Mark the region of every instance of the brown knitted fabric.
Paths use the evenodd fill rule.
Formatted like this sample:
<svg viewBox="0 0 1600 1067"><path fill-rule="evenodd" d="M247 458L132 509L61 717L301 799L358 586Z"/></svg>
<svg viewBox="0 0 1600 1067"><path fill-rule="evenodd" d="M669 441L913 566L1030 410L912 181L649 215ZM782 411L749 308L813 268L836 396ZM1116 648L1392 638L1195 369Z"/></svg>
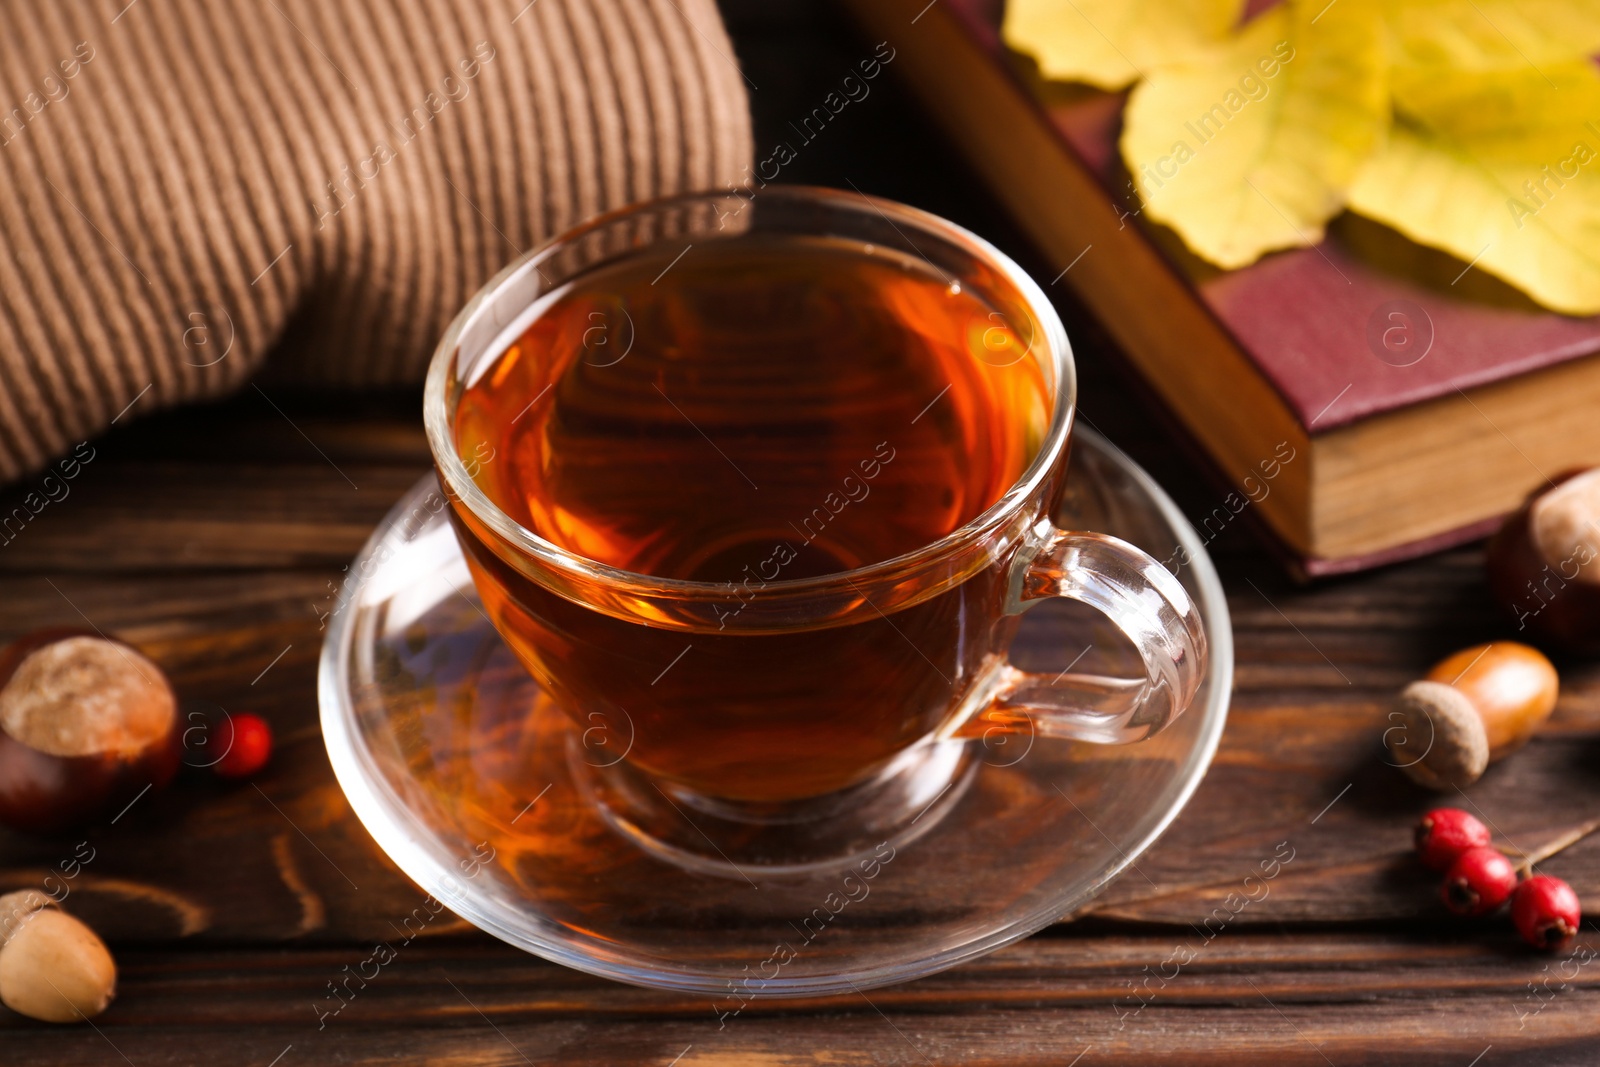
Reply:
<svg viewBox="0 0 1600 1067"><path fill-rule="evenodd" d="M449 319L494 271L521 251L595 213L659 194L735 183L751 157L744 83L711 0L0 0L0 481L11 480L113 423L236 388L256 373L270 346L289 336L274 358L273 377L342 385L416 382Z"/></svg>

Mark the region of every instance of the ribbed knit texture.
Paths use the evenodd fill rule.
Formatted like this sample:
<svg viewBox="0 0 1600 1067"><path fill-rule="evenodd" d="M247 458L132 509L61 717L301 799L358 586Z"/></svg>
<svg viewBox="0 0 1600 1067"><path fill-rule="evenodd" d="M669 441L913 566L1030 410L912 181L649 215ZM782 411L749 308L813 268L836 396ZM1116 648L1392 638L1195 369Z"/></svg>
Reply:
<svg viewBox="0 0 1600 1067"><path fill-rule="evenodd" d="M712 0L34 0L0 0L0 483L41 466L73 443L173 404L227 393L250 379L276 344L272 378L341 386L416 382L449 319L496 269L526 249L600 211L661 194L735 183L750 160L750 132L743 81Z"/></svg>

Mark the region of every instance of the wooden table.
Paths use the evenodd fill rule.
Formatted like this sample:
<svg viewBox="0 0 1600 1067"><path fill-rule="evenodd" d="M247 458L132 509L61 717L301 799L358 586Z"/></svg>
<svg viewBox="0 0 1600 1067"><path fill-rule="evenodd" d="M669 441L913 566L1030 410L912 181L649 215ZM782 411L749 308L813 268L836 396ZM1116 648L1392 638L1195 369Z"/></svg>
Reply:
<svg viewBox="0 0 1600 1067"><path fill-rule="evenodd" d="M95 857L72 882L68 906L105 934L121 964L120 998L93 1026L49 1027L0 1011L0 1063L279 1064L404 1062L742 1064L928 1063L1193 1064L1588 1064L1600 1060L1600 967L1587 964L1600 942L1587 927L1575 953L1544 957L1521 948L1504 917L1472 924L1447 917L1409 850L1411 824L1436 798L1412 786L1379 758L1386 699L1443 653L1510 632L1487 601L1478 546L1310 589L1294 587L1234 522L1213 543L1237 628L1238 680L1230 722L1213 770L1171 832L1081 918L944 975L859 996L753 1006L722 1030L705 1000L611 985L520 953L445 916L321 1029L315 1005L422 896L375 848L336 787L318 733L314 683L321 620L343 568L388 507L429 466L415 395L301 397L263 381L279 412L252 388L226 404L145 418L104 438L70 492L0 550L0 639L46 624L93 625L136 642L169 671L185 701L265 714L280 738L272 767L252 783L226 786L192 776L89 836ZM1026 240L983 208L983 193L887 79L801 156L784 178L858 187L920 204L970 224L1029 262ZM1544 733L1455 802L1478 810L1504 842L1530 849L1600 812L1600 668L1563 661L1563 699ZM833 14L798 4L733 6L734 37L754 83L759 143L777 139L867 48ZM1201 479L1130 391L1093 320L1061 295L1084 373L1083 413L1168 485L1192 516L1208 513L1225 494ZM32 885L75 851L76 839L40 840L0 833L0 890ZM1600 908L1600 839L1589 839L1546 865ZM1294 854L1264 898L1205 926L1259 864L1288 848Z"/></svg>

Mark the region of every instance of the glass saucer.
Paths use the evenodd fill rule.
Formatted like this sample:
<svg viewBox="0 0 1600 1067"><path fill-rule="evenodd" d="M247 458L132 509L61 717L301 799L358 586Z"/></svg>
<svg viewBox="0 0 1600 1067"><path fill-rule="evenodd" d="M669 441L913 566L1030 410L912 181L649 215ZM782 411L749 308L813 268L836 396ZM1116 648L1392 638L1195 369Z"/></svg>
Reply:
<svg viewBox="0 0 1600 1067"><path fill-rule="evenodd" d="M717 1014L732 1014L753 997L843 993L923 976L995 949L1079 911L1152 843L1180 812L1211 762L1225 722L1234 666L1230 621L1216 573L1196 533L1157 485L1103 437L1075 428L1067 497L1057 517L1060 527L1113 533L1163 560L1188 560L1177 573L1203 614L1210 642L1211 671L1188 713L1152 740L1117 748L1016 735L952 743L951 759L971 766L931 803L913 832L845 860L800 871L724 870L682 864L625 836L594 801L585 771L622 759L629 743L627 723L597 722L585 731L549 701L512 657L484 615L444 512L446 501L430 473L397 504L349 569L322 652L318 686L323 730L333 768L356 813L384 851L422 888L471 923L513 945L571 967L625 982L709 994ZM1025 615L1012 660L1023 669L1137 675L1135 652L1092 609L1054 600Z"/></svg>

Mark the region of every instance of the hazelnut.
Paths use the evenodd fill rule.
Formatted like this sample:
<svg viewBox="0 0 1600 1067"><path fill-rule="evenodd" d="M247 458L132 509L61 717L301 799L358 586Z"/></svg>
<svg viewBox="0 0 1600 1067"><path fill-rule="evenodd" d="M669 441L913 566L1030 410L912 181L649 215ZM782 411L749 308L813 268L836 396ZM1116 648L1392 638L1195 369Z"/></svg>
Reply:
<svg viewBox="0 0 1600 1067"><path fill-rule="evenodd" d="M1466 786L1477 780L1488 766L1521 747L1553 711L1560 686L1555 669L1539 651L1516 642L1495 642L1461 650L1436 664L1421 681L1410 684L1402 692L1390 719L1398 724L1385 732L1385 742L1398 765L1417 783L1440 790Z"/></svg>
<svg viewBox="0 0 1600 1067"><path fill-rule="evenodd" d="M117 813L148 787L162 788L176 773L180 752L176 697L159 667L128 645L76 630L47 630L28 635L0 651L0 822L31 832L50 833Z"/></svg>
<svg viewBox="0 0 1600 1067"><path fill-rule="evenodd" d="M48 1022L71 1022L96 1016L108 1006L115 993L116 971L114 961L101 939L83 923L59 910L44 894L31 890L0 896L0 1002L20 1014Z"/></svg>
<svg viewBox="0 0 1600 1067"><path fill-rule="evenodd" d="M39 890L28 889L0 895L0 949L8 942L14 930L20 925L21 921L40 908L55 905L55 900Z"/></svg>
<svg viewBox="0 0 1600 1067"><path fill-rule="evenodd" d="M1506 520L1491 541L1486 554L1486 571L1491 593L1517 624L1519 631L1569 650L1600 653L1600 467L1568 476L1538 492Z"/></svg>

